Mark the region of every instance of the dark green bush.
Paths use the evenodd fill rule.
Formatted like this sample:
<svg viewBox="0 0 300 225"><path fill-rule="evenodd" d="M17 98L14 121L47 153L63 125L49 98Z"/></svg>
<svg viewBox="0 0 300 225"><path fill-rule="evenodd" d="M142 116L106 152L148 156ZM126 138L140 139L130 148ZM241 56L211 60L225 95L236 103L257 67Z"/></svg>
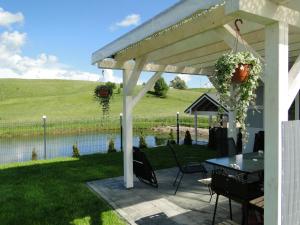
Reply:
<svg viewBox="0 0 300 225"><path fill-rule="evenodd" d="M169 88L164 79L162 77L160 78L159 78L156 82L154 86L154 91L156 96L164 98L166 98L167 94Z"/></svg>
<svg viewBox="0 0 300 225"><path fill-rule="evenodd" d="M112 153L116 152L114 141L112 138L111 138L109 142L108 149L107 153Z"/></svg>
<svg viewBox="0 0 300 225"><path fill-rule="evenodd" d="M77 144L74 144L72 147L73 151L72 152L72 157L77 158L81 157L80 156L80 150L78 148Z"/></svg>

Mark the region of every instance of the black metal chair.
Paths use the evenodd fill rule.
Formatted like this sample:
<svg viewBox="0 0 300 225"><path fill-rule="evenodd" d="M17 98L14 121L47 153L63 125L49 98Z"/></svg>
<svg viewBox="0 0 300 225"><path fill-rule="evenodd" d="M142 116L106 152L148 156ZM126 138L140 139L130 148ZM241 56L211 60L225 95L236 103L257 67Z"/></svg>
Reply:
<svg viewBox="0 0 300 225"><path fill-rule="evenodd" d="M133 171L137 178L142 182L156 188L158 187L158 184L155 173L149 161L144 152L142 152L139 148L135 147L133 147Z"/></svg>
<svg viewBox="0 0 300 225"><path fill-rule="evenodd" d="M260 189L258 180L249 180L245 178L245 174L241 174L234 176L228 174L222 170L217 170L212 172L212 182L211 187L213 191L217 194L212 223L214 225L218 202L219 196L220 195L227 197L229 199L230 215L230 219L232 220L231 200L235 201L242 204L243 214L242 220L242 224L248 224L248 209L250 200L254 199L262 195L262 191Z"/></svg>
<svg viewBox="0 0 300 225"><path fill-rule="evenodd" d="M228 151L228 155L230 156L238 154L238 150L234 140L233 138L228 138L227 141Z"/></svg>
<svg viewBox="0 0 300 225"><path fill-rule="evenodd" d="M185 163L183 166L181 163L178 159L177 155L174 148L170 142L168 141L167 145L171 151L173 155L178 168L178 172L175 179L173 183L173 187L174 186L177 184L174 195L175 193L175 196L177 192L182 180L184 175L187 174L189 174L202 173L203 177L207 178L207 173L208 173L203 164L198 162L191 162ZM180 174L181 174L180 179L179 176ZM178 183L177 180L179 178L179 179Z"/></svg>

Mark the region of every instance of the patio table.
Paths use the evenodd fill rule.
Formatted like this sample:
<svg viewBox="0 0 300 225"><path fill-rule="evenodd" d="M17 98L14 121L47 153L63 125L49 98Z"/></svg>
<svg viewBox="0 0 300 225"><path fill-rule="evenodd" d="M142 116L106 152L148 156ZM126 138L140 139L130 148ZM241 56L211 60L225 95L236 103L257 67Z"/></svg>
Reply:
<svg viewBox="0 0 300 225"><path fill-rule="evenodd" d="M249 174L259 173L263 171L264 169L264 158L263 154L260 154L257 152L253 153L249 153L234 155L234 156L215 158L206 160L205 162L212 165L228 169L237 171L242 173ZM234 164L238 166L233 166Z"/></svg>

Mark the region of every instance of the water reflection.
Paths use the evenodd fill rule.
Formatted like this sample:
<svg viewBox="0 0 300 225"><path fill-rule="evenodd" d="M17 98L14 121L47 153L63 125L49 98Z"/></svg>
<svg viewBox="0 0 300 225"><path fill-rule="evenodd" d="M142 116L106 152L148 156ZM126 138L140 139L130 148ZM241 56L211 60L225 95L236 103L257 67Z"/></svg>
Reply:
<svg viewBox="0 0 300 225"><path fill-rule="evenodd" d="M77 144L81 155L91 154L96 153L103 153L107 152L109 140L113 137L115 144L115 148L120 151L120 134L107 134L84 134L80 135L60 136L53 136L47 137L47 149L46 154L47 158L63 157L68 156L72 156L72 145ZM43 137L29 137L31 138L5 139L0 139L0 163L16 162L29 161L32 157L32 153L33 149L36 151L38 159L43 159L45 155L44 150L44 146ZM166 138L156 136L153 134L149 135L145 135L145 139L148 147L153 147L166 144ZM138 146L139 144L139 139L138 135L134 135L133 141L133 145Z"/></svg>

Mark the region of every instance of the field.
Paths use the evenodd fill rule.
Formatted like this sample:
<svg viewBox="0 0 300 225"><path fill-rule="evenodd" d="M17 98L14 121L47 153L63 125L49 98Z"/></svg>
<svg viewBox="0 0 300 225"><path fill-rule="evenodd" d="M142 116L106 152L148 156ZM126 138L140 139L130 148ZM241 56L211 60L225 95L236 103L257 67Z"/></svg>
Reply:
<svg viewBox="0 0 300 225"><path fill-rule="evenodd" d="M10 79L0 79L0 121L4 122L7 121L41 121L42 115L47 115L48 120L53 121L62 121L85 120L101 118L102 114L100 106L93 98L93 90L100 82L78 81L56 80L32 80ZM177 111L181 113L195 100L209 89L200 89L178 90L170 89L166 99L158 98L148 93L137 105L134 110L134 117L153 119L170 117L174 117ZM114 95L111 104L110 116L116 118L122 110L122 93ZM138 92L141 86L137 86L135 92Z"/></svg>

